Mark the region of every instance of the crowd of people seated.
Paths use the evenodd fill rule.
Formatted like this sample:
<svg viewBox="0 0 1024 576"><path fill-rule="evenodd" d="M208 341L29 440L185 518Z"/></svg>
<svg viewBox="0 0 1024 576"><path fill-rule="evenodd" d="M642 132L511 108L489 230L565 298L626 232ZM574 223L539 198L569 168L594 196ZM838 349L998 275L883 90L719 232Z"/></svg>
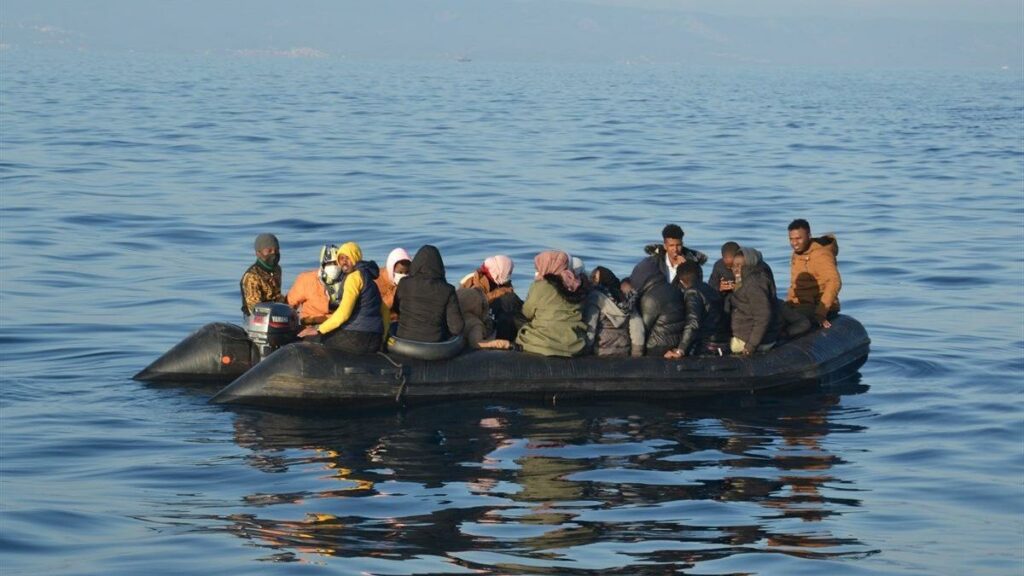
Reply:
<svg viewBox="0 0 1024 576"><path fill-rule="evenodd" d="M702 270L709 257L683 245L684 230L674 224L663 227L661 244L649 245L629 276L620 280L610 269L598 265L588 275L583 260L558 250L543 251L534 257L534 279L523 301L511 285L514 262L506 255L491 256L455 286L449 283L440 251L433 245L422 246L411 259L405 248L391 250L382 273L374 261L364 259L361 248L354 242L322 247L319 267L299 274L286 297L282 292L279 240L271 234L260 234L255 241L256 261L245 272L240 283L244 316L259 302L286 302L298 311L304 329L297 335L349 353L374 353L384 349L389 334L415 342L435 343L461 337L471 349L516 350L553 357L598 356L653 356L671 359L709 355L750 355L771 350L779 341L799 336L817 326L828 329L840 309L841 279L837 267L838 243L833 235L812 238L809 222L797 218L788 227L791 248L790 281L785 300L779 300L774 274L757 249L730 241L725 243L706 283Z"/></svg>

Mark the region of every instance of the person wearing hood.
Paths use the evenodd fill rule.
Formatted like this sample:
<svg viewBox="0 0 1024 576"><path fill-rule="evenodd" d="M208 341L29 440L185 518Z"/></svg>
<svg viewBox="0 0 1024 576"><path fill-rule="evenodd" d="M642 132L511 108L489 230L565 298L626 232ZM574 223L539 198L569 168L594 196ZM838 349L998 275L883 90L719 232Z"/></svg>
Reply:
<svg viewBox="0 0 1024 576"><path fill-rule="evenodd" d="M790 244L793 250L791 258L791 280L786 299L786 304L826 329L832 326L830 320L840 312L839 293L843 284L837 267L838 243L834 235L827 235L817 238L812 238L809 223L803 219L796 219L788 227Z"/></svg>
<svg viewBox="0 0 1024 576"><path fill-rule="evenodd" d="M387 308L383 303L375 281L380 272L376 262L363 260L361 248L355 242L348 242L338 248L336 262L344 276L341 297L337 308L328 319L317 327L308 327L299 332L298 337L317 336L325 347L356 354L371 354L380 350L388 323Z"/></svg>
<svg viewBox="0 0 1024 576"><path fill-rule="evenodd" d="M722 316L722 301L719 292L701 280L701 270L699 265L692 261L688 261L679 266L676 276L677 286L683 293L685 316L685 325L676 349L666 352L665 357L671 359L707 354L722 355L723 344L719 342L719 328Z"/></svg>
<svg viewBox="0 0 1024 576"><path fill-rule="evenodd" d="M587 346L597 356L623 357L631 355L635 357L643 356L645 340L645 333L643 321L637 307L636 292L630 292L629 296L622 292L620 281L611 270L598 265L590 275L591 290L587 294L587 298L584 308L584 321L587 326Z"/></svg>
<svg viewBox="0 0 1024 576"><path fill-rule="evenodd" d="M592 288L591 278L587 271L585 263L582 258L575 256L571 256L570 261L570 268L580 281L584 293L589 293Z"/></svg>
<svg viewBox="0 0 1024 576"><path fill-rule="evenodd" d="M393 306L393 302L398 283L408 275L411 262L411 258L406 250L400 247L392 250L388 255L384 272L378 276L376 282L384 303L390 310ZM392 323L397 322L399 316L392 311L389 318Z"/></svg>
<svg viewBox="0 0 1024 576"><path fill-rule="evenodd" d="M737 286L725 302L725 310L730 315L732 332L730 347L733 354L750 355L757 351L763 352L769 350L774 346L781 327L778 298L774 292L773 282L763 266L761 253L756 249L744 247L737 253L734 263L738 280Z"/></svg>
<svg viewBox="0 0 1024 576"><path fill-rule="evenodd" d="M643 259L634 267L629 280L631 286L638 296L639 308L645 331L645 347L647 356L663 357L667 352L676 348L684 328L685 318L683 295L681 291L670 285L661 269L664 264L662 256L654 255Z"/></svg>
<svg viewBox="0 0 1024 576"><path fill-rule="evenodd" d="M516 341L523 351L547 356L568 357L580 355L586 349L586 326L581 318L584 296L579 278L569 269L570 257L563 251L544 251L534 258L536 280L531 285L522 311L526 322L519 331Z"/></svg>
<svg viewBox="0 0 1024 576"><path fill-rule="evenodd" d="M280 257L280 247L277 237L268 233L262 233L257 236L254 243L256 261L244 272L239 284L242 302L241 309L244 317L250 316L254 307L261 302L274 302L285 303L286 299L282 293L282 270L279 265Z"/></svg>
<svg viewBox="0 0 1024 576"><path fill-rule="evenodd" d="M498 339L513 341L519 329L525 322L521 313L524 302L514 291L511 281L511 275L514 269L514 262L506 255L496 255L486 258L478 270L464 277L460 282L462 288L478 288L484 292L493 320L493 325Z"/></svg>
<svg viewBox="0 0 1024 576"><path fill-rule="evenodd" d="M679 265L686 261L694 261L702 267L708 259L707 255L699 251L688 248L683 245L684 232L681 227L675 224L668 224L662 230L663 244L653 244L645 246L645 252L658 259L659 268L668 283L673 284L675 280L675 274Z"/></svg>
<svg viewBox="0 0 1024 576"><path fill-rule="evenodd" d="M287 303L299 311L300 322L304 325L315 325L324 322L337 307L340 302L342 291L342 282L341 267L336 263L338 247L334 245L324 245L320 252L320 264L318 268L301 272L296 278L287 295Z"/></svg>
<svg viewBox="0 0 1024 576"><path fill-rule="evenodd" d="M510 348L511 344L508 340L494 338L493 330L489 328L488 318L490 313L484 292L478 288L460 288L455 292L464 321L464 328L463 335L470 349L499 349L506 350Z"/></svg>
<svg viewBox="0 0 1024 576"><path fill-rule="evenodd" d="M398 326L397 337L409 340L423 342L443 342L463 333L464 323L455 292L455 288L446 282L444 265L438 249L431 245L425 245L418 250L411 263L409 276L403 279L396 290L392 309L401 319Z"/></svg>

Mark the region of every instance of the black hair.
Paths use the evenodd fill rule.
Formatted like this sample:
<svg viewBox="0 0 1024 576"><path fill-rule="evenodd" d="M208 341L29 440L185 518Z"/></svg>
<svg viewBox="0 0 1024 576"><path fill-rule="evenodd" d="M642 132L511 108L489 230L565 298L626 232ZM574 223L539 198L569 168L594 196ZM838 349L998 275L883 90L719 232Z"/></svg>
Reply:
<svg viewBox="0 0 1024 576"><path fill-rule="evenodd" d="M721 253L724 258L727 254L734 255L740 250L740 245L736 242L732 241L728 241L722 245L721 249Z"/></svg>
<svg viewBox="0 0 1024 576"><path fill-rule="evenodd" d="M806 230L810 235L810 225L808 221L804 219L795 219L789 224L788 229L790 231L801 229Z"/></svg>
<svg viewBox="0 0 1024 576"><path fill-rule="evenodd" d="M669 224L664 227L662 231L662 239L675 239L682 240L684 233L681 227L675 224Z"/></svg>
<svg viewBox="0 0 1024 576"><path fill-rule="evenodd" d="M560 295L569 302L575 304L582 303L586 297L587 293L582 283L575 291L569 290L565 285L561 276L557 274L546 274L543 279L553 286Z"/></svg>
<svg viewBox="0 0 1024 576"><path fill-rule="evenodd" d="M676 270L676 281L681 287L683 279L692 287L700 281L702 280L702 270L699 264L691 260L687 260L678 266Z"/></svg>
<svg viewBox="0 0 1024 576"><path fill-rule="evenodd" d="M621 288L621 282L617 276L609 269L602 266L598 266L593 269L592 274L597 274L599 277L596 286L605 290L617 302L623 301L624 297Z"/></svg>

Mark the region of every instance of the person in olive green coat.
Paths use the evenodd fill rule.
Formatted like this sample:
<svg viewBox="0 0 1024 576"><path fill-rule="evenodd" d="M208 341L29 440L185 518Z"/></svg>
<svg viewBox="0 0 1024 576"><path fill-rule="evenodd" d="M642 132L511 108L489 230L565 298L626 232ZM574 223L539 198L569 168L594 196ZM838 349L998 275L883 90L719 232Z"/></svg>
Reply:
<svg viewBox="0 0 1024 576"><path fill-rule="evenodd" d="M558 251L548 251L538 254L534 259L537 279L531 286L522 310L527 322L520 330L516 341L523 351L548 356L572 357L581 354L586 346L586 326L582 318L582 307L586 296L579 279L568 267L570 259L567 253Z"/></svg>

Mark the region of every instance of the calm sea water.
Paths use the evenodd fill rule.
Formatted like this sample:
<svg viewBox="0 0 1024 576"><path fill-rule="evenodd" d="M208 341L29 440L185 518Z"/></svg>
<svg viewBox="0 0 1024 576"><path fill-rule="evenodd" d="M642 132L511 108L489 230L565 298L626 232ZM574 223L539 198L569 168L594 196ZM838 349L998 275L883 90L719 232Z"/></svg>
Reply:
<svg viewBox="0 0 1024 576"><path fill-rule="evenodd" d="M1002 70L960 72L495 65L484 63L397 63L50 53L7 50L0 53L0 566L5 574L357 573L626 574L1020 574L1024 559L1024 80ZM282 239L286 283L316 262L320 243L356 240L379 262L393 246L439 245L454 279L494 252L516 258L515 284L525 293L534 252L554 245L625 275L667 221L684 225L687 244L714 254L726 239L759 247L783 279L789 263L785 225L796 216L839 236L844 309L865 323L874 341L858 382L799 395L700 402L571 404L472 403L369 414L305 415L224 409L207 405L209 388L148 386L129 377L199 325L237 317L239 276L251 260L255 233L273 231Z"/></svg>

